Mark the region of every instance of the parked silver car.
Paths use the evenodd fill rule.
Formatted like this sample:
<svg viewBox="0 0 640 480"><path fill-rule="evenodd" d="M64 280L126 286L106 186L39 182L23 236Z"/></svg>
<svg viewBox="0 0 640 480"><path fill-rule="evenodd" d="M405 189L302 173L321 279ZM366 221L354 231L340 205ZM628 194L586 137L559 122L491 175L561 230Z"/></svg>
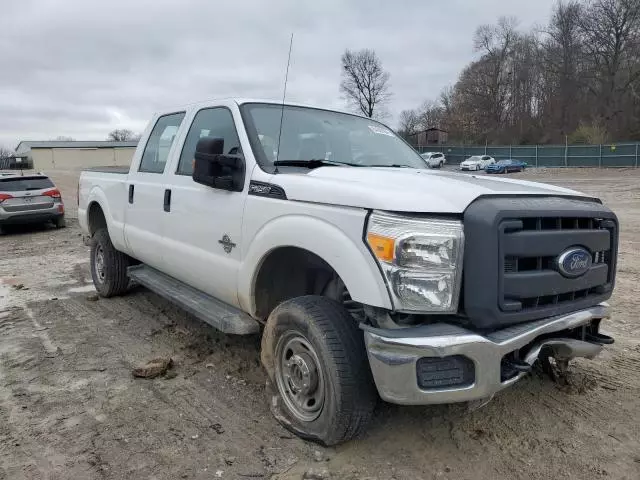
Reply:
<svg viewBox="0 0 640 480"><path fill-rule="evenodd" d="M64 205L61 194L49 177L42 174L29 175L11 174L0 174L0 230L3 226L30 223L44 223L51 222L58 228L65 227Z"/></svg>

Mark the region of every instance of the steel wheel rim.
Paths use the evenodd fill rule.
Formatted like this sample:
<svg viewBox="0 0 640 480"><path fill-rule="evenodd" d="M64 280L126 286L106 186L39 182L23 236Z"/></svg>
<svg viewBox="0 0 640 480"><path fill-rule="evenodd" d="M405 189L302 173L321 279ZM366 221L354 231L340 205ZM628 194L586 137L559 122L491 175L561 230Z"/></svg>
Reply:
<svg viewBox="0 0 640 480"><path fill-rule="evenodd" d="M103 283L105 279L105 268L104 251L101 246L97 246L94 257L94 261L96 276L99 282Z"/></svg>
<svg viewBox="0 0 640 480"><path fill-rule="evenodd" d="M282 398L290 412L299 420L309 422L317 419L323 410L325 390L323 370L317 354L308 340L299 333L290 331L284 334L279 340L276 346L275 365L277 386Z"/></svg>

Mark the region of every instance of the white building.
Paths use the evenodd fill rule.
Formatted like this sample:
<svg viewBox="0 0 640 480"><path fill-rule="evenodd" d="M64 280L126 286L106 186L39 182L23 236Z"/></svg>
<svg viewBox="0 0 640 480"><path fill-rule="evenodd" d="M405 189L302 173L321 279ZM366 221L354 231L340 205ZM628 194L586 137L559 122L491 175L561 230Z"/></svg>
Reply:
<svg viewBox="0 0 640 480"><path fill-rule="evenodd" d="M23 141L17 145L15 157L30 168L45 171L55 169L73 170L98 166L129 166L138 141Z"/></svg>

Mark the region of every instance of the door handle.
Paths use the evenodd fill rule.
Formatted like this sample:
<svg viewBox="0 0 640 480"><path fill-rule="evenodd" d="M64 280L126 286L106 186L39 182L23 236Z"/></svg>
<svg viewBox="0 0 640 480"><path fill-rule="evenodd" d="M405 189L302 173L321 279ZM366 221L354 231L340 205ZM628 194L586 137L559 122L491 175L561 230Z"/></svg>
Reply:
<svg viewBox="0 0 640 480"><path fill-rule="evenodd" d="M165 189L164 196L164 203L163 207L165 212L170 212L171 202L171 189Z"/></svg>
<svg viewBox="0 0 640 480"><path fill-rule="evenodd" d="M133 204L134 200L134 185L132 184L129 185L128 196L128 202L129 204Z"/></svg>

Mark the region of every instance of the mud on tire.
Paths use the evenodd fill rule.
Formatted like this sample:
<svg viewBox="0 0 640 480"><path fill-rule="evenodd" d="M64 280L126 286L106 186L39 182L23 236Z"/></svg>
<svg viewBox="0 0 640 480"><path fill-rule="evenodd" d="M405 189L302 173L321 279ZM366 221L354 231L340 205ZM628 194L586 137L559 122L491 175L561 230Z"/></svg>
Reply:
<svg viewBox="0 0 640 480"><path fill-rule="evenodd" d="M127 274L127 268L130 264L129 257L123 253L116 250L111 241L107 229L99 229L93 236L91 240L90 259L91 272L95 288L100 296L106 298L122 294L128 289L129 281Z"/></svg>
<svg viewBox="0 0 640 480"><path fill-rule="evenodd" d="M302 438L318 442L324 445L334 445L350 439L362 433L372 416L377 400L377 396L366 354L362 332L353 318L341 304L328 298L319 296L304 296L284 302L271 313L263 334L261 360L268 374L267 387L267 397L273 414L283 426Z"/></svg>

